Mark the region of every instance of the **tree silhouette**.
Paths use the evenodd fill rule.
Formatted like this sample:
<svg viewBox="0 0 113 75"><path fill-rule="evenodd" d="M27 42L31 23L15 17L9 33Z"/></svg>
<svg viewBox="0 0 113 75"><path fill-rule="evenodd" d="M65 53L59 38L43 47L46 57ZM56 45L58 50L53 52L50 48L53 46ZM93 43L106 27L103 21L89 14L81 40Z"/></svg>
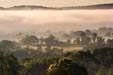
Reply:
<svg viewBox="0 0 113 75"><path fill-rule="evenodd" d="M0 42L0 50L5 51L14 50L18 47L19 47L18 43L14 42L16 41L3 40Z"/></svg>
<svg viewBox="0 0 113 75"><path fill-rule="evenodd" d="M30 36L24 36L26 37L22 38L21 43L25 45L37 45L39 42L39 40L36 36L32 35Z"/></svg>
<svg viewBox="0 0 113 75"><path fill-rule="evenodd" d="M81 44L85 44L86 35L85 32L81 32L80 34Z"/></svg>
<svg viewBox="0 0 113 75"><path fill-rule="evenodd" d="M92 39L94 44L96 41L97 35L98 37L97 33L92 33Z"/></svg>

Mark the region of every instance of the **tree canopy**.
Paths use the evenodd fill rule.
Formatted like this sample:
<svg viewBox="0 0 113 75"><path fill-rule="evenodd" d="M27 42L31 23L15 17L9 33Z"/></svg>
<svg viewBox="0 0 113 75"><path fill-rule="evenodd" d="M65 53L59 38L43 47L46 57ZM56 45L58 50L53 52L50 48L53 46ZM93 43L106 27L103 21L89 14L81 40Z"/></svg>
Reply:
<svg viewBox="0 0 113 75"><path fill-rule="evenodd" d="M61 59L57 62L53 64L52 63L48 69L48 75L88 75L88 74L85 68L79 65L74 61L73 60L64 58L65 59Z"/></svg>

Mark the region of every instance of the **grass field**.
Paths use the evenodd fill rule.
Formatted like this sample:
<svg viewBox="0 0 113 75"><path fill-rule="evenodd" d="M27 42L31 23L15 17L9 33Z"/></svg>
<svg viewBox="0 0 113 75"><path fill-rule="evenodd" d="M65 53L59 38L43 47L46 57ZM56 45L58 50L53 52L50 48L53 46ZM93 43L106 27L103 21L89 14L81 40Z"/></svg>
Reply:
<svg viewBox="0 0 113 75"><path fill-rule="evenodd" d="M63 47L57 46L51 46L51 49L55 48L59 49L63 49L64 52L71 51L79 51L83 50L83 47L85 46L78 46L74 45L76 46L67 46ZM30 47L28 48L35 50L39 49L39 47L28 46ZM41 46L42 50L45 50L47 47L48 46ZM26 48L26 46L23 47Z"/></svg>

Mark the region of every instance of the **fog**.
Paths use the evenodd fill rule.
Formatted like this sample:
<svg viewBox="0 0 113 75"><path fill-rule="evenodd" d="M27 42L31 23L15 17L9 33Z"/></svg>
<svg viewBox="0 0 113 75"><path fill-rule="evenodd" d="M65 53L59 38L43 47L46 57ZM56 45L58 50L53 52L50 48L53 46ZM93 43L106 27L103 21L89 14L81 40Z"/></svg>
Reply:
<svg viewBox="0 0 113 75"><path fill-rule="evenodd" d="M44 32L48 30L55 31L69 31L73 30L73 31L77 30L92 29L96 29L96 28L104 26L113 27L113 10L37 10L29 11L31 10L27 11L29 10L25 11L0 11L0 33L6 33L23 32L31 31L38 32Z"/></svg>

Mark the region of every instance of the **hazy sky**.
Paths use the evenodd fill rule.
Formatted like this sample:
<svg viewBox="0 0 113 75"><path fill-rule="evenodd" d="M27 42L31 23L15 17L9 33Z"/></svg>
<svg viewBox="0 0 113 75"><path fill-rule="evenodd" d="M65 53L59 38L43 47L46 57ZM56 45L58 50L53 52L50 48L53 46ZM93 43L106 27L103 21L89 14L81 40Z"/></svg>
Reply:
<svg viewBox="0 0 113 75"><path fill-rule="evenodd" d="M89 5L96 4L109 3L113 3L113 0L0 0L0 6L9 7L9 6L20 5L37 5L50 6L56 7L57 6L71 6L84 5Z"/></svg>

